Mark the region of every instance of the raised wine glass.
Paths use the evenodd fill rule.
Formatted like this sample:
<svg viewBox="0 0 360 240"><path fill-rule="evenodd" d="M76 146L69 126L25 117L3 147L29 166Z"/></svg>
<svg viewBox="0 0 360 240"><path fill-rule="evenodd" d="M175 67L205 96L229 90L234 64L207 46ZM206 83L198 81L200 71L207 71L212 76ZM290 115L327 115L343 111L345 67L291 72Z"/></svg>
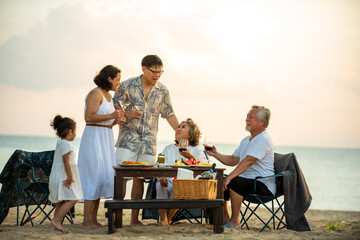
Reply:
<svg viewBox="0 0 360 240"><path fill-rule="evenodd" d="M188 140L184 139L181 139L178 146L179 150L179 151L183 152L181 151L186 151L188 146Z"/></svg>
<svg viewBox="0 0 360 240"><path fill-rule="evenodd" d="M205 137L204 142L204 147L206 151L210 151L212 149L213 145L212 138L210 137Z"/></svg>

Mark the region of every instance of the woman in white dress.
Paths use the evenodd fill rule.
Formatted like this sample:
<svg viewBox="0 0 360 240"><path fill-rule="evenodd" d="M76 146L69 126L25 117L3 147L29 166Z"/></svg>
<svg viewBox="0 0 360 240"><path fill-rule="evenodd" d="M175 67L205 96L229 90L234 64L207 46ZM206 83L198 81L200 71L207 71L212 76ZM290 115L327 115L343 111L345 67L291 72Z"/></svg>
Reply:
<svg viewBox="0 0 360 240"><path fill-rule="evenodd" d="M179 161L182 157L186 160L191 159L196 160L202 162L206 162L206 158L203 150L198 147L201 134L200 130L196 123L190 118L189 118L184 121L182 121L178 127L175 132L175 144L171 144L165 147L162 153L165 155L165 164L173 165L178 158ZM163 177L156 183L157 199L173 199L173 189L172 178ZM167 225L176 212L176 209L159 209L160 224ZM181 139L189 140L188 141L189 146L185 150L179 151L179 143Z"/></svg>
<svg viewBox="0 0 360 240"><path fill-rule="evenodd" d="M83 198L81 184L74 149L70 142L74 140L76 136L76 123L72 119L58 115L57 115L50 124L56 131L57 136L61 139L57 141L49 182L49 188L50 192L49 197L50 201L55 204L55 208L54 217L51 221L51 223L57 231L65 232L62 226L62 220L67 212L75 205L77 201Z"/></svg>
<svg viewBox="0 0 360 240"><path fill-rule="evenodd" d="M79 151L78 167L80 174L81 182L84 198L84 215L83 226L87 228L92 228L103 227L97 220L97 215L100 198L109 198L113 197L114 187L114 171L113 166L116 165L115 157L114 136L113 138L112 126L125 121L124 116L124 111L115 109L112 98L109 91L116 91L120 83L121 71L112 65L108 65L102 69L94 79L95 84L98 86L89 92L85 100L85 117L86 125L81 140Z"/></svg>

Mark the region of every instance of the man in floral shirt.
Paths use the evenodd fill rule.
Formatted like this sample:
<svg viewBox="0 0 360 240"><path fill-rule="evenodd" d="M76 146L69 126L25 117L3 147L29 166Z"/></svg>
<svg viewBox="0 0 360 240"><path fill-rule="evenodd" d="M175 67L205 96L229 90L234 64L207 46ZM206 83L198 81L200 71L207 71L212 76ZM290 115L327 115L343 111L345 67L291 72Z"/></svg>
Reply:
<svg viewBox="0 0 360 240"><path fill-rule="evenodd" d="M124 161L152 162L154 165L156 157L157 137L159 116L166 119L170 125L175 131L179 123L172 106L168 89L158 81L163 72L163 64L160 58L155 55L149 55L144 57L141 63L143 74L137 77L131 78L121 83L117 91L114 96L114 101L122 107L125 112L126 122L119 126L119 133L118 140L116 144L116 160L119 165ZM143 180L138 178L133 178L133 185L131 195L131 199L142 199L144 188ZM138 219L139 209L132 209L131 224L142 224Z"/></svg>

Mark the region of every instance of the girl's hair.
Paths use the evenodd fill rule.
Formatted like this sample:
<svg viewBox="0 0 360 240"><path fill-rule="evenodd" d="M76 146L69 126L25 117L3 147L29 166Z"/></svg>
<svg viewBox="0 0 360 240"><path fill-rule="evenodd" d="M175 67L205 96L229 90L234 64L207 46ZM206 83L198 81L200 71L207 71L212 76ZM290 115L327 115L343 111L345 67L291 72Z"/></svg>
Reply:
<svg viewBox="0 0 360 240"><path fill-rule="evenodd" d="M189 145L192 146L197 146L199 145L199 141L201 136L201 132L198 126L191 118L187 118L187 119L181 122L180 124L183 123L187 123L189 126L190 127L189 132ZM175 138L175 142L178 143L176 139Z"/></svg>
<svg viewBox="0 0 360 240"><path fill-rule="evenodd" d="M96 75L94 79L94 83L99 87L106 90L107 91L111 90L113 84L108 81L109 76L112 80L113 79L117 76L117 74L121 72L121 70L116 67L111 65L107 65Z"/></svg>
<svg viewBox="0 0 360 240"><path fill-rule="evenodd" d="M70 118L66 117L63 118L61 115L56 115L52 122L51 121L50 126L52 126L56 132L56 135L61 138L65 138L67 135L69 130L75 130L76 128L76 122Z"/></svg>

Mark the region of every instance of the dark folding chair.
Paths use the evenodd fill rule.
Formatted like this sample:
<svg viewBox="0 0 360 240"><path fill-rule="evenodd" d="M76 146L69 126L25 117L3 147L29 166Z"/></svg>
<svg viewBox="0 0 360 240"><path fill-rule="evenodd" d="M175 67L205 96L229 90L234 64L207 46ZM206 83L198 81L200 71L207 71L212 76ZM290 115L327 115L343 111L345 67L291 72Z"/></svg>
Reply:
<svg viewBox="0 0 360 240"><path fill-rule="evenodd" d="M31 160L27 159L28 164L21 164L18 169L17 180L17 225L19 225L19 208L21 201L25 206L25 210L21 220L20 227L30 221L33 227L34 226L33 219L43 212L44 217L40 223L41 224L47 219L51 221L50 214L54 211L55 207L48 199L49 194L48 181L39 181L36 176L36 172L41 175L41 169L37 169L31 164ZM73 223L73 219L70 212L64 216L64 220L65 216L72 225ZM45 209L49 205L51 210L47 213ZM30 210L30 205L35 205L35 209Z"/></svg>
<svg viewBox="0 0 360 240"><path fill-rule="evenodd" d="M263 177L256 177L254 180L254 193L244 196L243 204L246 206L244 213L240 209L241 219L240 223L242 228L245 225L248 230L249 230L248 222L251 217L254 216L261 221L264 225L259 232L261 232L266 228L271 229L279 229L282 224L281 228L286 227L286 223L284 221L284 202L282 198L284 195L282 184L283 178L283 173L278 173L275 167L275 175ZM276 192L275 196L263 196L255 193L256 191L256 184L257 180L262 178L275 178L276 184ZM264 207L270 212L271 216L268 220L263 220L256 212L260 205ZM271 208L267 207L267 203L271 203ZM250 204L255 204L255 208L251 208ZM275 155L274 161L279 161ZM272 228L269 224L272 220ZM276 219L278 223L276 227ZM275 163L274 166L278 166Z"/></svg>
<svg viewBox="0 0 360 240"><path fill-rule="evenodd" d="M171 220L171 224L172 224L183 219L189 220L188 221L192 224L193 224L193 220L192 222L191 219L195 220L197 223L202 224L203 222L203 218L206 217L205 213L205 209L199 208L193 208L189 209L178 209L178 210L175 214ZM200 218L200 222L199 220Z"/></svg>

